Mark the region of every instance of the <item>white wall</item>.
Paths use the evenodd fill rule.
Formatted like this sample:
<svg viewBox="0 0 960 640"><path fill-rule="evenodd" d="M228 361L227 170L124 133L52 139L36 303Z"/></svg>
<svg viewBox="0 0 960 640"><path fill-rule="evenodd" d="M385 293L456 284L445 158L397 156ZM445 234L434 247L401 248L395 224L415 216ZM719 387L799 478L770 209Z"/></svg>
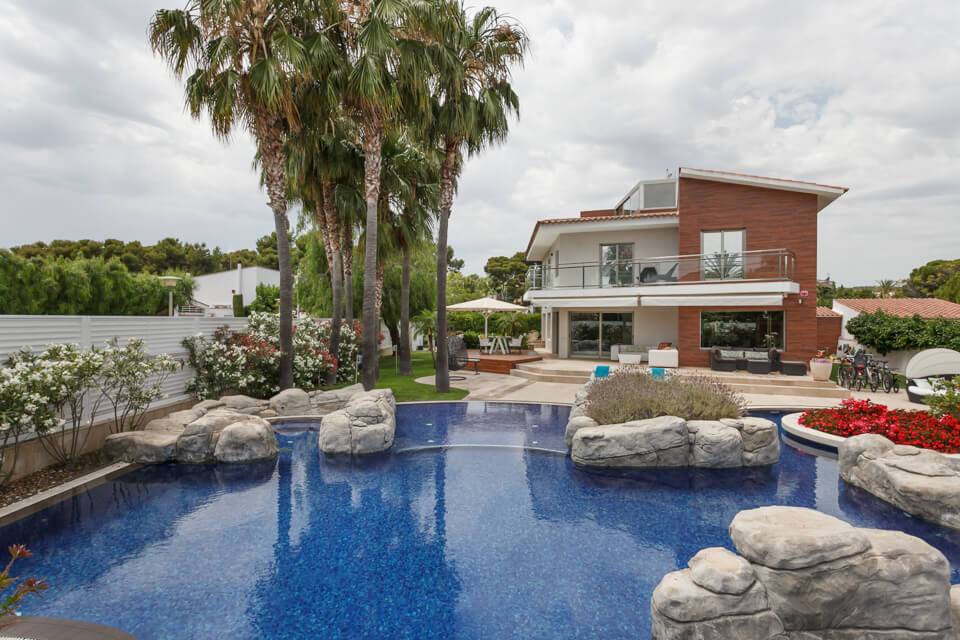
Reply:
<svg viewBox="0 0 960 640"><path fill-rule="evenodd" d="M555 255L558 251L560 266L576 263L598 263L600 259L600 244L632 243L634 260L638 261L645 258L678 255L678 228L658 228L654 229L581 233L570 233L561 235L551 248L544 263L544 268L553 268ZM554 286L580 286L584 277L594 286L599 282L598 269L588 267L583 269L559 268L559 273L553 276Z"/></svg>
<svg viewBox="0 0 960 640"><path fill-rule="evenodd" d="M131 338L143 338L148 354L155 355L165 353L179 360L186 361L187 353L181 343L185 337L198 334L211 335L217 327L228 325L232 330L247 326L247 318L157 317L122 316L44 316L0 315L0 364L22 347L41 350L48 344L61 343L73 343L85 348L104 345L110 338L117 337L124 343ZM191 368L185 367L168 377L162 388L166 396L153 405L157 407L182 401L190 397L184 390L187 382L194 375Z"/></svg>
<svg viewBox="0 0 960 640"><path fill-rule="evenodd" d="M856 339L847 330L847 323L854 318L860 315L861 312L834 301L832 307L834 311L842 315L842 326L840 338L841 343L848 344L854 347L860 346ZM868 353L879 356L879 357L888 361L890 367L902 373L910 359L920 351L914 350L896 351L883 355L870 348L865 348Z"/></svg>
<svg viewBox="0 0 960 640"><path fill-rule="evenodd" d="M243 267L245 268L198 276L194 276L196 286L193 297L197 301L209 306L224 306L232 309L232 291L242 293L244 305L248 305L255 299L257 284L264 284L279 286L280 280L280 271L262 267Z"/></svg>

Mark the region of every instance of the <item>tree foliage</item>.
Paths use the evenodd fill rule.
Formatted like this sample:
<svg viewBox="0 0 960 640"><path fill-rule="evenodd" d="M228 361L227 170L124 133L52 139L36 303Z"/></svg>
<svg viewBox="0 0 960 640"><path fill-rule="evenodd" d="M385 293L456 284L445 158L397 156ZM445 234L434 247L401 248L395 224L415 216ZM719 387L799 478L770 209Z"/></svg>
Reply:
<svg viewBox="0 0 960 640"><path fill-rule="evenodd" d="M525 261L525 252L518 252L511 256L495 256L488 259L484 267L488 280L490 290L496 293L504 300L516 303L521 300L526 290L526 275L528 267Z"/></svg>
<svg viewBox="0 0 960 640"><path fill-rule="evenodd" d="M946 285L949 281L960 273L960 259L953 260L934 260L912 270L905 285L906 293L911 297L938 297L939 290Z"/></svg>

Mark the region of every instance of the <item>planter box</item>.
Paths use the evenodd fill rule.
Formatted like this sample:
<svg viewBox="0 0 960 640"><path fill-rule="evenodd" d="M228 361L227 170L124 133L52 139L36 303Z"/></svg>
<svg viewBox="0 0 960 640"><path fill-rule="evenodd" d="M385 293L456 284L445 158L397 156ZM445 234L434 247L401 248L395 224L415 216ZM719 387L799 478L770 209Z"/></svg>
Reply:
<svg viewBox="0 0 960 640"><path fill-rule="evenodd" d="M815 381L829 381L830 379L833 368L833 363L828 360L819 361L811 359L809 363L810 373Z"/></svg>

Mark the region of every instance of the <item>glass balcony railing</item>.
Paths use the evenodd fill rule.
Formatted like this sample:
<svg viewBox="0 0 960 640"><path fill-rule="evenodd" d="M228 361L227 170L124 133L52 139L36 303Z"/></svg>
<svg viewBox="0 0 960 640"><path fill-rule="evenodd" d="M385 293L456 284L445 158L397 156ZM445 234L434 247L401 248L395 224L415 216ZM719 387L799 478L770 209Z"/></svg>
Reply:
<svg viewBox="0 0 960 640"><path fill-rule="evenodd" d="M776 249L730 253L721 253L645 258L637 260L563 264L557 266L531 265L527 274L527 288L533 290L575 288L609 288L728 281L791 280L794 274L795 256L787 249Z"/></svg>

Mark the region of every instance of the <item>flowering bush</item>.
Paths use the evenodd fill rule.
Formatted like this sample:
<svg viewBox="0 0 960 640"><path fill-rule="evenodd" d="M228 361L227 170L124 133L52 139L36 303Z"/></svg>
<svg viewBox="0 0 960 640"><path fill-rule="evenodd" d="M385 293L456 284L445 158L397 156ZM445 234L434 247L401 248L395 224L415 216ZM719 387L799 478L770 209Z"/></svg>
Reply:
<svg viewBox="0 0 960 640"><path fill-rule="evenodd" d="M936 379L933 382L933 386L937 393L931 395L926 398L926 402L930 408L931 412L938 416L949 415L954 417L960 419L960 375L952 378Z"/></svg>
<svg viewBox="0 0 960 640"><path fill-rule="evenodd" d="M19 615L17 607L26 596L33 594L37 595L48 588L45 581L32 578L27 578L15 587L13 592L0 598L0 621L4 620L11 616ZM0 573L0 594L16 583L18 579L10 575L14 563L21 558L30 558L32 554L25 545L15 544L7 548L11 558Z"/></svg>
<svg viewBox="0 0 960 640"><path fill-rule="evenodd" d="M960 420L949 414L937 416L925 411L893 409L864 400L847 399L838 408L807 411L800 416L799 423L806 427L843 437L849 437L862 434L879 434L898 444L910 445L930 449L944 453L960 453Z"/></svg>
<svg viewBox="0 0 960 640"><path fill-rule="evenodd" d="M137 429L151 403L163 397L162 387L169 375L182 365L166 354L151 356L147 354L142 339L131 339L122 347L116 337L107 342L104 353L104 365L100 378L100 389L112 409L114 419L111 431L115 433Z"/></svg>
<svg viewBox="0 0 960 640"><path fill-rule="evenodd" d="M255 313L250 316L248 328L243 331L231 331L225 327L218 329L210 339L200 335L186 338L183 343L189 353L189 362L196 372L186 389L202 398L218 397L227 392L236 392L262 398L270 397L279 391L279 320L277 314ZM307 389L319 388L328 373L339 362L337 380L345 381L353 378L360 339L359 323L352 327L341 325L339 360L329 353L331 322L309 317L299 319L294 329L293 377L295 386Z"/></svg>
<svg viewBox="0 0 960 640"><path fill-rule="evenodd" d="M655 378L645 370L623 367L613 372L608 378L598 379L588 386L586 414L600 424L615 424L667 415L676 416L689 420L716 420L724 418L737 418L744 413L744 400L729 387L716 378L706 376L676 375L664 380Z"/></svg>

